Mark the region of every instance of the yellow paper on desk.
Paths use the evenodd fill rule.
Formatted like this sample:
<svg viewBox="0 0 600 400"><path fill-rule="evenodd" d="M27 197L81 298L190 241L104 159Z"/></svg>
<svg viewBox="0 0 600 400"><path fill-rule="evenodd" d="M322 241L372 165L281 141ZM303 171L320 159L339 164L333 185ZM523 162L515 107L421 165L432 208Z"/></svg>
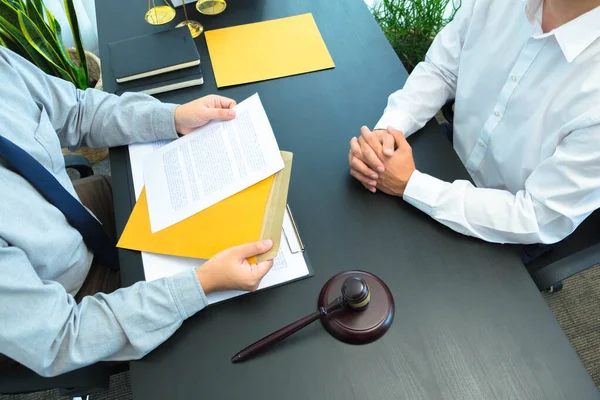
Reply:
<svg viewBox="0 0 600 400"><path fill-rule="evenodd" d="M311 13L291 17L208 31L205 34L210 57L218 87L222 87L277 78L331 68L335 66Z"/></svg>
<svg viewBox="0 0 600 400"><path fill-rule="evenodd" d="M272 239L274 243L272 257L277 253L288 189L292 162L292 153L281 152L285 167L276 174L178 223L155 233L151 233L147 199L144 188L141 193L118 243L117 247L141 251L187 257L207 259L228 248L262 239ZM248 261L255 262L255 257ZM268 258L262 257L258 261Z"/></svg>

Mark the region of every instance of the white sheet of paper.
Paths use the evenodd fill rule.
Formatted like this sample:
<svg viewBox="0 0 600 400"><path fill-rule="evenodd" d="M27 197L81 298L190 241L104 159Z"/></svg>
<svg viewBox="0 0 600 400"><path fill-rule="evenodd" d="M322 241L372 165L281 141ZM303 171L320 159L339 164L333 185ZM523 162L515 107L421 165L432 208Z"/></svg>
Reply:
<svg viewBox="0 0 600 400"><path fill-rule="evenodd" d="M283 169L284 165L274 134L258 94L257 93L236 106L236 117L230 121L213 121L189 134L154 151L144 159L144 179L148 201L151 230L154 233L183 220L247 188Z"/></svg>
<svg viewBox="0 0 600 400"><path fill-rule="evenodd" d="M128 146L134 189L136 200L138 199L144 186L144 178L143 174L145 158L156 150L173 141L171 140L160 140L153 142L132 144Z"/></svg>
<svg viewBox="0 0 600 400"><path fill-rule="evenodd" d="M274 264L272 268L263 279L260 284L258 290L264 289L279 284L303 277L309 274L308 268L302 252L296 253L292 253L287 243L284 230L282 232L281 245L278 254L274 260ZM142 256L146 280L150 281L174 275L194 268L203 264L207 260L181 257L142 252ZM228 299L247 293L242 291L228 291L212 293L207 296L210 305ZM289 219L287 212L284 219ZM291 240L296 240L294 236Z"/></svg>

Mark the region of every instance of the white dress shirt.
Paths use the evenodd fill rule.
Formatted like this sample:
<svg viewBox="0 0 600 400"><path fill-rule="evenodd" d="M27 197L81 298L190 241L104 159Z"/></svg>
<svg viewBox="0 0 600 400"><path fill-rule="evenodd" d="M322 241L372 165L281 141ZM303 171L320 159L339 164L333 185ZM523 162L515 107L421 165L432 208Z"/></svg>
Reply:
<svg viewBox="0 0 600 400"><path fill-rule="evenodd" d="M454 20L437 35L424 61L416 67L403 88L390 96L387 107L376 128L391 126L409 135L424 126L448 99L455 98L454 149L466 167L477 187L466 181L458 180L450 184L416 170L410 178L403 197L406 201L456 231L492 242L509 243L554 243L566 237L590 214L600 206L600 6L548 33L543 33L541 26L543 0L465 0Z"/></svg>

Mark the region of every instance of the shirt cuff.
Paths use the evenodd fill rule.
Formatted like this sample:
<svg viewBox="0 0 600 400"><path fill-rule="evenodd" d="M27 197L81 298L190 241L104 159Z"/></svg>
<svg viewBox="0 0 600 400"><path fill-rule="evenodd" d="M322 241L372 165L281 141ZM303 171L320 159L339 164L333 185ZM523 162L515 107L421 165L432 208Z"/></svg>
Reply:
<svg viewBox="0 0 600 400"><path fill-rule="evenodd" d="M175 110L178 106L178 104L164 103L158 103L152 113L152 129L157 140L170 139L174 139L178 138L175 126Z"/></svg>
<svg viewBox="0 0 600 400"><path fill-rule="evenodd" d="M180 314L183 319L187 319L208 305L208 301L196 273L195 269L190 270L167 278L170 291Z"/></svg>
<svg viewBox="0 0 600 400"><path fill-rule="evenodd" d="M388 125L400 131L407 137L413 133L414 133L414 124L413 119L408 115L403 113L397 112L393 112L389 111L385 112L375 126L374 130L381 129L387 129Z"/></svg>
<svg viewBox="0 0 600 400"><path fill-rule="evenodd" d="M403 199L407 202L430 216L434 217L435 207L438 199L442 191L448 183L439 179L415 170L412 174L405 189L403 196Z"/></svg>

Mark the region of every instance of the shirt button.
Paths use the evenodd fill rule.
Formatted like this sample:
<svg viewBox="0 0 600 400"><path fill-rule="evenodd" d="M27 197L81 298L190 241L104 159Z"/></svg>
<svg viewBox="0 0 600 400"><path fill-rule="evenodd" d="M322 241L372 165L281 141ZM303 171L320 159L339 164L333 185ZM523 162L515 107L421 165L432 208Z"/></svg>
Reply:
<svg viewBox="0 0 600 400"><path fill-rule="evenodd" d="M512 77L511 75L511 79L514 83L515 82L517 81L517 77L513 75Z"/></svg>
<svg viewBox="0 0 600 400"><path fill-rule="evenodd" d="M500 117L500 113L497 111L495 111L494 114L496 117Z"/></svg>
<svg viewBox="0 0 600 400"><path fill-rule="evenodd" d="M484 147L484 142L480 140L479 139L478 144L480 147Z"/></svg>

